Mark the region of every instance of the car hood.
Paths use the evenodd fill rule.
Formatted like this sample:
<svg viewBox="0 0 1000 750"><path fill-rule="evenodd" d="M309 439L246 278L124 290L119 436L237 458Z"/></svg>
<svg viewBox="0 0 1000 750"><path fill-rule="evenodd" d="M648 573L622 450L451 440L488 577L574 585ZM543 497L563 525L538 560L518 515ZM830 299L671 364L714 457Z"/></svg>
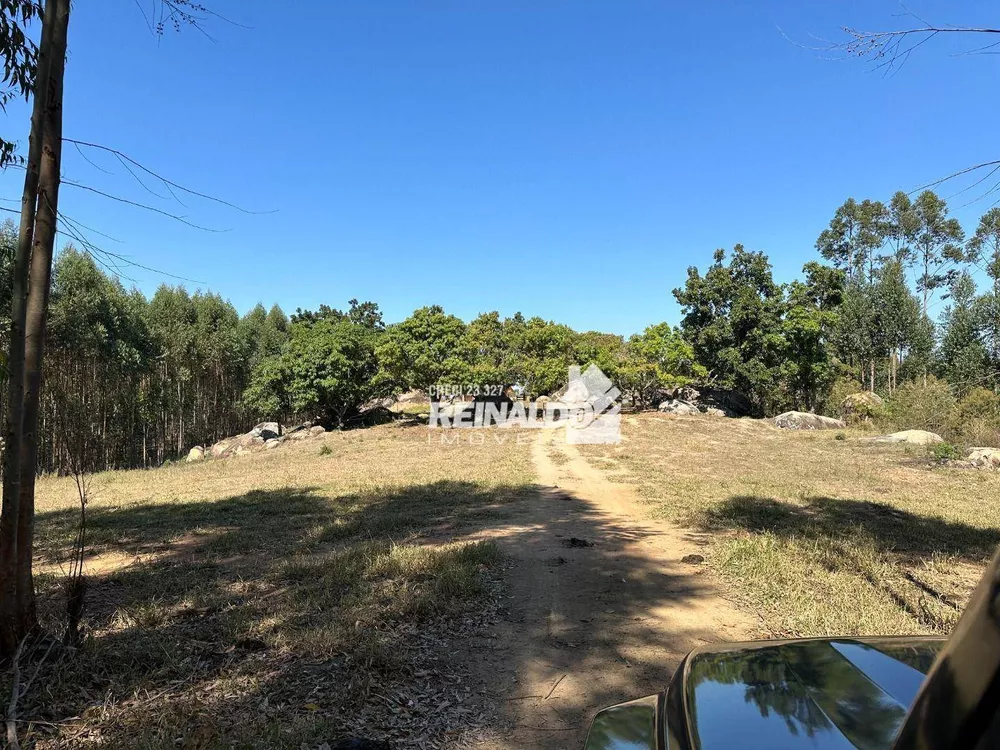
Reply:
<svg viewBox="0 0 1000 750"><path fill-rule="evenodd" d="M731 644L697 649L687 656L664 693L617 706L598 714L588 739L587 750L716 750L744 748L839 750L888 750L897 734L925 676L946 639L914 637L910 638L817 639Z"/></svg>

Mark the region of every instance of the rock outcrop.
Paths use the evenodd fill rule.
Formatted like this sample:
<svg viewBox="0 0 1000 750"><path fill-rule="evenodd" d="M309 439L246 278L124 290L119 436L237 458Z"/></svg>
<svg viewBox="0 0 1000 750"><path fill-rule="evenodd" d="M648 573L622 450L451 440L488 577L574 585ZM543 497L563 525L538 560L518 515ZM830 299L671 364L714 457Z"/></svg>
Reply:
<svg viewBox="0 0 1000 750"><path fill-rule="evenodd" d="M747 398L737 391L706 387L679 386L665 390L663 394L664 399L658 407L661 412L677 414L689 414L700 413L709 415L731 417L748 416L753 413L752 406ZM695 411L691 412L687 407L694 407Z"/></svg>
<svg viewBox="0 0 1000 750"><path fill-rule="evenodd" d="M884 410L885 406L884 400L874 392L866 391L851 394L844 398L840 405L840 413L847 421L862 422L867 422Z"/></svg>
<svg viewBox="0 0 1000 750"><path fill-rule="evenodd" d="M966 460L973 466L977 468L995 469L1000 468L1000 449L985 447L972 447Z"/></svg>
<svg viewBox="0 0 1000 750"><path fill-rule="evenodd" d="M940 436L935 433L923 430L906 430L887 435L864 439L872 442L889 443L901 443L917 445L931 445L945 442Z"/></svg>
<svg viewBox="0 0 1000 750"><path fill-rule="evenodd" d="M677 399L664 401L658 407L659 412L681 416L696 415L701 414L701 410L693 403Z"/></svg>
<svg viewBox="0 0 1000 750"><path fill-rule="evenodd" d="M788 411L774 418L774 424L779 428L795 430L808 430L841 429L846 426L842 420L815 414L810 412Z"/></svg>
<svg viewBox="0 0 1000 750"><path fill-rule="evenodd" d="M190 450L186 459L187 462L195 462L203 460L205 457L205 449L201 446L195 446Z"/></svg>
<svg viewBox="0 0 1000 750"><path fill-rule="evenodd" d="M246 433L221 440L214 444L207 452L203 451L203 457L222 458L233 456L241 456L267 449L273 449L289 441L306 440L322 436L326 431L324 427L307 423L284 431L277 422L262 422ZM188 461L197 460L189 456Z"/></svg>

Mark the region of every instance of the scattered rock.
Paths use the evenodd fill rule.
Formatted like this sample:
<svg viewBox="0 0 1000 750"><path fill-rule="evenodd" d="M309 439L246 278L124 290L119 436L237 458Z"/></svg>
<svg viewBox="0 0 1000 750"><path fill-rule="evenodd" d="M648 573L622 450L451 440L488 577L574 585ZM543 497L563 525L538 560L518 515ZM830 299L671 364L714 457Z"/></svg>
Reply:
<svg viewBox="0 0 1000 750"><path fill-rule="evenodd" d="M234 447L236 442L237 438L228 438L215 443L210 450L210 454L214 457L218 458L227 455L231 452L230 449Z"/></svg>
<svg viewBox="0 0 1000 750"><path fill-rule="evenodd" d="M727 417L731 415L722 409L714 407L708 407L704 412L706 415L716 417Z"/></svg>
<svg viewBox="0 0 1000 750"><path fill-rule="evenodd" d="M421 403L425 403L429 402L428 395L421 389L409 391L398 396L395 402L402 404Z"/></svg>
<svg viewBox="0 0 1000 750"><path fill-rule="evenodd" d="M689 554L682 558L681 562L691 564L699 564L703 563L705 559L703 555L697 554Z"/></svg>
<svg viewBox="0 0 1000 750"><path fill-rule="evenodd" d="M943 443L944 441L940 436L935 433L922 430L905 430L888 435L871 438L862 438L872 442L891 443L903 443L917 445L929 445Z"/></svg>
<svg viewBox="0 0 1000 750"><path fill-rule="evenodd" d="M562 540L562 546L569 548L586 548L593 547L594 543L584 539L573 537Z"/></svg>
<svg viewBox="0 0 1000 750"><path fill-rule="evenodd" d="M985 447L972 447L966 460L974 467L992 469L1000 468L1000 449Z"/></svg>
<svg viewBox="0 0 1000 750"><path fill-rule="evenodd" d="M800 430L841 429L846 426L844 422L840 420L808 412L788 411L774 418L774 423L777 427L785 429Z"/></svg>
<svg viewBox="0 0 1000 750"><path fill-rule="evenodd" d="M273 438L265 441L265 449L269 449L268 450L276 448L281 445L282 441L281 439Z"/></svg>
<svg viewBox="0 0 1000 750"><path fill-rule="evenodd" d="M700 409L694 404L689 402L678 400L669 400L661 403L658 408L659 412L676 415L697 415L701 413Z"/></svg>
<svg viewBox="0 0 1000 750"><path fill-rule="evenodd" d="M203 460L205 457L205 449L200 446L196 446L191 449L187 457L187 462L195 462Z"/></svg>
<svg viewBox="0 0 1000 750"><path fill-rule="evenodd" d="M265 440L279 437L280 433L280 425L276 422L264 422L255 426L247 435L254 437L259 437Z"/></svg>
<svg viewBox="0 0 1000 750"><path fill-rule="evenodd" d="M700 391L690 386L681 386L666 389L663 393L664 399L668 401L682 401L690 403L696 402L700 399L701 395Z"/></svg>
<svg viewBox="0 0 1000 750"><path fill-rule="evenodd" d="M699 396L696 400L705 407L712 407L722 410L726 415L731 417L750 416L754 414L754 407L748 397L741 392L732 389L712 388L702 388Z"/></svg>
<svg viewBox="0 0 1000 750"><path fill-rule="evenodd" d="M326 432L325 428L319 425L315 425L309 429L309 434L312 436L322 435Z"/></svg>

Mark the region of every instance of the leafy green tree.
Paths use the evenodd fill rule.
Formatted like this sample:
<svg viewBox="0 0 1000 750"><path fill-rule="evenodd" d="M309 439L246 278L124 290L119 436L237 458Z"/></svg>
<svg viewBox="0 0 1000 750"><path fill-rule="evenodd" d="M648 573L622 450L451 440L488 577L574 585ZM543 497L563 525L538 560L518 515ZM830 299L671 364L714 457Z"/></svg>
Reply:
<svg viewBox="0 0 1000 750"><path fill-rule="evenodd" d="M550 394L566 384L569 366L575 363L575 351L578 335L568 326L545 320L539 317L534 317L526 321L515 342L516 352L516 370L526 391L531 397Z"/></svg>
<svg viewBox="0 0 1000 750"><path fill-rule="evenodd" d="M942 315L941 365L946 378L960 395L974 386L986 384L992 379L990 370L988 353L982 337L982 308L979 304L975 282L968 272L962 272L951 286L950 303Z"/></svg>
<svg viewBox="0 0 1000 750"><path fill-rule="evenodd" d="M360 302L356 299L350 299L347 313L321 303L318 311L304 310L300 308L292 315L291 322L311 324L321 320L331 320L335 322L345 320L378 331L384 330L385 326L382 314L377 303L369 301Z"/></svg>
<svg viewBox="0 0 1000 750"><path fill-rule="evenodd" d="M849 280L860 274L864 274L871 280L880 261L878 253L890 228L890 212L883 203L866 199L859 203L851 197L837 209L829 227L822 232L815 246L822 256L847 273Z"/></svg>
<svg viewBox="0 0 1000 750"><path fill-rule="evenodd" d="M291 325L289 341L281 355L264 359L253 373L250 385L244 395L244 401L255 410L281 413L287 410L340 428L367 403L387 394L386 385L378 381L379 363L375 350L376 334L370 327L349 321L325 319L310 323L301 321Z"/></svg>
<svg viewBox="0 0 1000 750"><path fill-rule="evenodd" d="M918 287L922 294L922 308L924 316L928 315L930 297L936 289L951 284L959 272L954 266L965 259L962 246L964 231L957 219L949 218L946 201L928 189L918 196L913 207L918 222L914 245L917 265L919 270Z"/></svg>
<svg viewBox="0 0 1000 750"><path fill-rule="evenodd" d="M242 352L247 361L247 370L252 371L263 359L279 354L288 337L288 319L276 304L268 312L262 304L258 304L240 320L238 327L238 335Z"/></svg>
<svg viewBox="0 0 1000 750"><path fill-rule="evenodd" d="M742 245L737 245L727 265L725 250L716 250L713 264L702 277L694 266L688 269L686 285L673 292L684 313L681 329L685 339L691 343L698 363L706 368L709 378L720 385L744 392L761 414L770 411L778 397L785 344L782 321L784 302L782 291L773 281L770 263L764 253L747 251Z"/></svg>
<svg viewBox="0 0 1000 750"><path fill-rule="evenodd" d="M833 336L839 322L838 310L844 295L844 272L810 262L804 267L806 282L793 282L787 288L787 303L782 322L782 336L784 340L784 361L782 365L782 380L790 403L798 409L815 410L824 399L838 374L831 351Z"/></svg>
<svg viewBox="0 0 1000 750"><path fill-rule="evenodd" d="M914 257L914 248L920 229L920 217L908 195L902 191L898 191L892 196L889 207L889 221L887 235L892 251L892 257L906 267L913 263Z"/></svg>
<svg viewBox="0 0 1000 750"><path fill-rule="evenodd" d="M915 343L919 344L925 332L919 301L912 293L906 282L903 261L895 257L886 262L879 272L875 293L882 348L888 350L889 360L886 375L887 391L891 394L897 386L900 364L913 348Z"/></svg>
<svg viewBox="0 0 1000 750"><path fill-rule="evenodd" d="M984 268L992 282L991 288L981 297L980 305L984 339L988 350L992 368L996 371L1000 371L1000 208L990 208L981 218L975 233L968 243L967 250L970 261Z"/></svg>
<svg viewBox="0 0 1000 750"><path fill-rule="evenodd" d="M519 360L516 345L524 331L524 320L520 313L511 318L502 319L497 311L479 314L465 329L465 340L460 348L461 352L469 358L468 376L470 385L489 386L505 386L520 382Z"/></svg>
<svg viewBox="0 0 1000 750"><path fill-rule="evenodd" d="M879 333L879 324L877 304L874 286L865 281L854 279L847 284L844 292L842 304L838 312L838 320L833 339L839 359L851 368L855 377L870 388L874 388L875 363L883 354Z"/></svg>
<svg viewBox="0 0 1000 750"><path fill-rule="evenodd" d="M690 384L706 377L707 369L696 361L693 347L683 339L680 331L666 323L660 323L646 328L642 333L633 335L626 344L623 356L616 365L611 364L606 372L636 407L643 408L653 405L665 389Z"/></svg>
<svg viewBox="0 0 1000 750"><path fill-rule="evenodd" d="M394 391L413 389L431 390L434 385L461 385L469 381L471 358L466 337L466 324L455 316L445 313L442 307L436 305L417 309L409 318L397 324L389 326L379 338L377 348L380 365L379 381Z"/></svg>

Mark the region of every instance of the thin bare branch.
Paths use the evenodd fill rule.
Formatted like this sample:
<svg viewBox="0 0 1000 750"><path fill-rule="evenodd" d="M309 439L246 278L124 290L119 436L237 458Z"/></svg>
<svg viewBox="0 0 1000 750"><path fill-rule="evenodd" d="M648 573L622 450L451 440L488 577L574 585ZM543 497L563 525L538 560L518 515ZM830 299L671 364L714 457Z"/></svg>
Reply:
<svg viewBox="0 0 1000 750"><path fill-rule="evenodd" d="M848 41L831 44L826 51L840 53L847 56L872 60L876 62L874 70L884 70L886 75L894 74L905 64L911 54L920 47L941 34L994 35L1000 34L1000 28L933 24L929 23L915 14L908 12L904 14L917 20L921 25L910 28L888 31L869 31L848 27L842 27L842 31L849 37ZM994 45L990 44L979 48L979 52Z"/></svg>
<svg viewBox="0 0 1000 750"><path fill-rule="evenodd" d="M93 167L99 171L105 174L110 175L114 173L101 167L94 162L88 157L86 155L78 144L73 144L76 150L81 156L87 162Z"/></svg>
<svg viewBox="0 0 1000 750"><path fill-rule="evenodd" d="M214 233L224 233L230 231L229 229L215 229L202 226L189 221L182 216L168 212L158 208L117 196L83 184L63 179L62 184L91 192L106 198L128 205L162 215L199 230Z"/></svg>
<svg viewBox="0 0 1000 750"><path fill-rule="evenodd" d="M926 190L959 177L984 168L1000 165L1000 160L992 160L994 161L983 162L963 169L909 191L907 195L911 195Z"/></svg>
<svg viewBox="0 0 1000 750"><path fill-rule="evenodd" d="M101 150L115 155L119 160L123 160L160 181L164 184L190 195L217 203L249 215L260 215L274 213L274 211L252 211L225 200L186 187L166 178L117 149L95 143L68 138L64 138L64 141L80 146Z"/></svg>
<svg viewBox="0 0 1000 750"><path fill-rule="evenodd" d="M68 217L63 212L59 216L67 233L82 246L84 250L100 263L103 256L114 267L114 273L135 283L135 280L125 275L118 264L120 263L166 277L193 284L204 284L204 281L184 277L142 264L128 256L113 252L98 246L86 237L81 228L86 229L83 225Z"/></svg>

